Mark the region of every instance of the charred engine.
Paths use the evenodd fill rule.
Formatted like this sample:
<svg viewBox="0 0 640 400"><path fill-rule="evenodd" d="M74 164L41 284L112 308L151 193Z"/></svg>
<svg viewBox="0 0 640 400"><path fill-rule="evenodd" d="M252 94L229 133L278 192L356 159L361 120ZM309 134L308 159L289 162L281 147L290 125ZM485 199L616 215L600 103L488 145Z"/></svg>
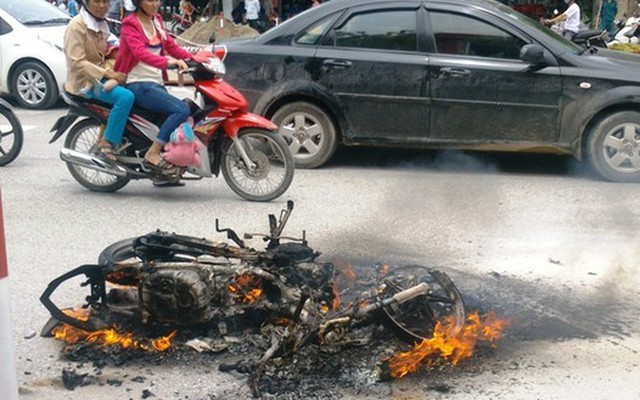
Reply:
<svg viewBox="0 0 640 400"><path fill-rule="evenodd" d="M292 315L301 299L311 299L318 304L332 304L334 296L333 285L335 270L332 263L319 263L314 261L318 254L305 244L286 243L275 247L263 257L258 265L250 265L241 261L204 255L189 263L160 260L145 268L137 268L138 276L132 276L133 269L128 266L116 266L106 277L106 281L116 285L107 292L107 304L112 305L114 311L126 309L138 310L143 323L156 322L182 325L205 324L227 318L234 313L242 313L244 308L261 309L286 317Z"/></svg>

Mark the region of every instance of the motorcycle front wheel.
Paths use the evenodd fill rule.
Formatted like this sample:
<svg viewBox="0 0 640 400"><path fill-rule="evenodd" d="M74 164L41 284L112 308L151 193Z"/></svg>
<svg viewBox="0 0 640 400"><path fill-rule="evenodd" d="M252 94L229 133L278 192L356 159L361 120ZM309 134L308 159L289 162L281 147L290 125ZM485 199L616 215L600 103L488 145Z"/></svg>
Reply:
<svg viewBox="0 0 640 400"><path fill-rule="evenodd" d="M288 188L292 182L294 171L294 160L284 139L276 133L265 129L255 128L246 128L239 133L237 139L253 164L253 168L247 166L235 141L231 140L226 141L222 150L221 169L226 182L236 194L250 201L270 201L282 195Z"/></svg>
<svg viewBox="0 0 640 400"><path fill-rule="evenodd" d="M128 183L130 179L125 177L120 177L91 169L75 164L67 162L67 166L71 174L77 182L89 190L97 192L114 192L122 188ZM65 147L75 151L87 154L93 154L96 152L98 139L101 134L101 127L99 122L91 119L85 119L73 126L69 132L65 140Z"/></svg>
<svg viewBox="0 0 640 400"><path fill-rule="evenodd" d="M8 164L17 158L23 146L23 133L22 126L17 117L11 109L0 107L0 167Z"/></svg>
<svg viewBox="0 0 640 400"><path fill-rule="evenodd" d="M427 284L429 288L428 294L419 296L409 301L393 306L385 306L383 310L393 330L402 338L410 342L419 342L423 340L432 338L435 326L439 323L448 326L452 332L457 332L463 328L466 316L464 304L460 293L448 275L439 270L415 265L409 265L396 268L381 278L385 283L380 289L378 294L381 301L396 294L401 291L423 283Z"/></svg>

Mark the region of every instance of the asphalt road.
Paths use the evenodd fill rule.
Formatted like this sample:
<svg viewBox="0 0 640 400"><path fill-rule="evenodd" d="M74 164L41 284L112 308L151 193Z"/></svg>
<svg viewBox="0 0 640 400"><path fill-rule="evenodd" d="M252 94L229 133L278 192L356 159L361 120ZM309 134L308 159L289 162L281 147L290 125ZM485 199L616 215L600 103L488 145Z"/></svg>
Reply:
<svg viewBox="0 0 640 400"><path fill-rule="evenodd" d="M334 388L333 397L352 399L612 399L640 399L639 268L640 186L610 183L591 177L584 167L569 158L369 149L341 149L330 165L316 171L298 170L287 194L271 203L250 203L238 198L221 179L202 180L180 188L155 188L148 182L133 182L115 194L91 193L75 182L58 156L63 141L48 145L50 125L67 110L60 108L39 112L17 109L25 130L25 145L17 161L0 169L17 371L22 399L138 399L153 394L159 399L240 399L249 397L245 375L218 372L216 365L198 361L114 366L99 369L62 359L60 342L38 336L49 316L38 298L50 280L74 267L95 262L99 251L113 242L159 229L222 240L214 231L215 218L240 232L266 231L268 213L278 213L290 198L296 204L286 232L298 236L304 229L311 245L328 259L339 258L364 266L385 262L395 265L411 263L440 267L455 280L469 307L495 311L513 323L496 349L474 362L464 363L454 370L424 372L390 383L364 383L356 389ZM63 367L94 377L92 384L69 391L62 386L61 375ZM85 291L76 286L62 289L59 300L73 307L82 303ZM288 398L301 398L293 392Z"/></svg>

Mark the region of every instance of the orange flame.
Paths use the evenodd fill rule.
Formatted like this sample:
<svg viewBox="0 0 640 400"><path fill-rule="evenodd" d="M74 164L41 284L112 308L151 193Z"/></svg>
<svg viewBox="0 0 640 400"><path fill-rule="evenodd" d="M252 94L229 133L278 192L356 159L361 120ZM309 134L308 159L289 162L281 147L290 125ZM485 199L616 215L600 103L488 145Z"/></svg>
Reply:
<svg viewBox="0 0 640 400"><path fill-rule="evenodd" d="M390 268L388 264L383 264L380 268L379 270L379 274L382 276L384 276L389 272Z"/></svg>
<svg viewBox="0 0 640 400"><path fill-rule="evenodd" d="M230 283L228 287L229 292L231 292L232 296L239 302L245 304L253 303L260 299L263 293L263 289L260 287L262 282L260 277L246 273L235 278L235 282Z"/></svg>
<svg viewBox="0 0 640 400"><path fill-rule="evenodd" d="M462 360L469 358L473 355L476 344L480 341L490 342L493 347L496 342L502 335L505 328L509 325L510 321L498 318L494 313L487 314L483 320L477 312L468 316L464 326L459 332L452 317L447 319L443 325L439 321L434 328L433 337L416 344L413 350L396 354L387 360L392 377L397 378L416 371L423 362L427 366L432 365L436 360L436 355L456 365Z"/></svg>
<svg viewBox="0 0 640 400"><path fill-rule="evenodd" d="M148 351L154 349L159 352L163 352L171 346L171 341L178 331L173 331L169 335L152 340L150 345L144 343L135 337L134 333L122 333L117 331L117 327L98 330L93 332L80 329L67 324L61 324L55 328L51 332L54 338L71 344L75 344L83 341L105 346L118 346L123 349L138 349ZM64 313L84 321L88 320L90 311L86 309L80 310L64 310Z"/></svg>
<svg viewBox="0 0 640 400"><path fill-rule="evenodd" d="M337 260L333 262L334 266L336 266L341 273L342 274L338 276L338 279L343 276L345 278L350 281L355 281L357 277L355 272L353 268L350 263L342 260Z"/></svg>
<svg viewBox="0 0 640 400"><path fill-rule="evenodd" d="M339 295L339 291L336 283L334 280L333 284L332 289L334 297L333 300L332 304L332 308L333 310L337 310L341 304L341 300Z"/></svg>

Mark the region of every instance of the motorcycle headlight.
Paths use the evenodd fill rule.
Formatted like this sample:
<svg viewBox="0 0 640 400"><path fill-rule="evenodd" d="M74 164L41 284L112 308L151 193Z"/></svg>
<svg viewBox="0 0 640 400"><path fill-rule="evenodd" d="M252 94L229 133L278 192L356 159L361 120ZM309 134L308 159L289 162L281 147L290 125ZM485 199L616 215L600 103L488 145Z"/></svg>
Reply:
<svg viewBox="0 0 640 400"><path fill-rule="evenodd" d="M208 62L203 64L203 65L208 71L218 75L224 75L226 72L226 68L224 64L219 58L215 57L210 57Z"/></svg>

